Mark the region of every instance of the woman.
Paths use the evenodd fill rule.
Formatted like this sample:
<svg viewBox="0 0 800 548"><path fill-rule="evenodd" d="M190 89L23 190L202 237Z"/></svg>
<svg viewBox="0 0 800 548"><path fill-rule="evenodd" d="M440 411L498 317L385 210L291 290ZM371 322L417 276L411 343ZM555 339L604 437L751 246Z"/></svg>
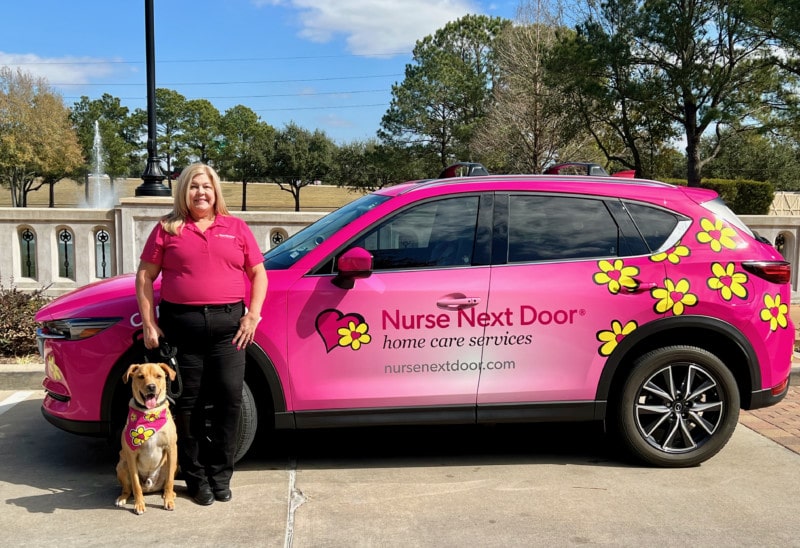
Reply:
<svg viewBox="0 0 800 548"><path fill-rule="evenodd" d="M185 168L176 181L173 210L154 227L143 249L136 277L136 295L143 323L144 344L147 349L156 349L162 336L177 350L183 389L176 403L175 417L178 428L179 465L190 495L199 505L231 500L230 481L233 473L237 425L241 406L245 367L245 347L252 343L267 290L267 278L261 253L253 234L243 221L229 214L222 195L219 177L211 167L198 163ZM161 298L157 320L154 298L154 280L161 274ZM245 309L246 277L250 280L250 297ZM207 436L211 440L207 447L201 443ZM210 416L206 417L206 407L211 404ZM210 421L210 431L206 432L206 418Z"/></svg>

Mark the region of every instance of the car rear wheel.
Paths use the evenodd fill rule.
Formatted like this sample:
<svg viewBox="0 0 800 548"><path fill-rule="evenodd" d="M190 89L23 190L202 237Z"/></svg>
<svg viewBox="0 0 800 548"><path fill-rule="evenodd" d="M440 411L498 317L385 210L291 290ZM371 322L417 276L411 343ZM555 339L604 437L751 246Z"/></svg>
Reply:
<svg viewBox="0 0 800 548"><path fill-rule="evenodd" d="M663 467L684 467L697 465L710 458L723 448L732 435L738 420L740 401L736 382L731 372L717 356L701 348L686 346L669 346L652 351L638 358L622 389L615 411L615 426L623 444L633 457L646 463Z"/></svg>

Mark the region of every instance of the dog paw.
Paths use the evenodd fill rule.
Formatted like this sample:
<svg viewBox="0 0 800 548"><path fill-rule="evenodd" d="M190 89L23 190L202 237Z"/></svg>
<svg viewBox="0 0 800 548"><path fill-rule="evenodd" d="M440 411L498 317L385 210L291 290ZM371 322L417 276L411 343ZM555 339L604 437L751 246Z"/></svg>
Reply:
<svg viewBox="0 0 800 548"><path fill-rule="evenodd" d="M143 499L141 500L136 500L134 501L134 505L133 512L138 515L142 515L145 511L146 509L146 505L144 500Z"/></svg>
<svg viewBox="0 0 800 548"><path fill-rule="evenodd" d="M118 507L124 507L127 501L127 498L123 498L119 497L115 502L115 506Z"/></svg>
<svg viewBox="0 0 800 548"><path fill-rule="evenodd" d="M173 511L175 506L173 501L166 501L164 504L164 509L169 511Z"/></svg>

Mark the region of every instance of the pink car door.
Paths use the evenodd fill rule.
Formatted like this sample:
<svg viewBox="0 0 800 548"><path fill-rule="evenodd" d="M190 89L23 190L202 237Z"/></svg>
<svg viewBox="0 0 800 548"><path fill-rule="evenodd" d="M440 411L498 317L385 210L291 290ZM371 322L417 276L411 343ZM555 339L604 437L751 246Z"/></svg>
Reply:
<svg viewBox="0 0 800 548"><path fill-rule="evenodd" d="M478 196L463 196L429 201L408 207L354 238L348 248L363 247L373 254L374 271L369 277L356 280L352 289L342 289L332 283L332 275L309 275L298 280L290 291L289 311L289 375L295 410L351 408L388 408L400 406L465 406L465 412L474 413L479 376L484 324L475 318L486 313L490 266L472 266L479 204Z"/></svg>
<svg viewBox="0 0 800 548"><path fill-rule="evenodd" d="M483 342L484 354L478 404L520 402L570 401L592 400L595 396L599 377L607 358L622 339L640 325L662 316L650 291L664 281L666 253L653 258L633 225L618 226L603 200L563 196L532 195L511 197L508 208L508 247L502 251L504 264L492 267L489 314L498 320L488 325ZM678 222L673 216L672 227L664 227L668 234Z"/></svg>

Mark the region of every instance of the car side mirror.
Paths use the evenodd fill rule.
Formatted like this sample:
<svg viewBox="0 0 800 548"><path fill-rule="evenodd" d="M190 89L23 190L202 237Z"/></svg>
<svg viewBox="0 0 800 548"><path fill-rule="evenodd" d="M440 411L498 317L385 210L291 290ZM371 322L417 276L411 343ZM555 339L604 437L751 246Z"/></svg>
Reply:
<svg viewBox="0 0 800 548"><path fill-rule="evenodd" d="M369 277L372 273L373 267L373 258L371 253L365 249L360 247L355 247L348 250L340 256L337 262L338 273L332 281L333 284L343 289L352 289L356 279Z"/></svg>

